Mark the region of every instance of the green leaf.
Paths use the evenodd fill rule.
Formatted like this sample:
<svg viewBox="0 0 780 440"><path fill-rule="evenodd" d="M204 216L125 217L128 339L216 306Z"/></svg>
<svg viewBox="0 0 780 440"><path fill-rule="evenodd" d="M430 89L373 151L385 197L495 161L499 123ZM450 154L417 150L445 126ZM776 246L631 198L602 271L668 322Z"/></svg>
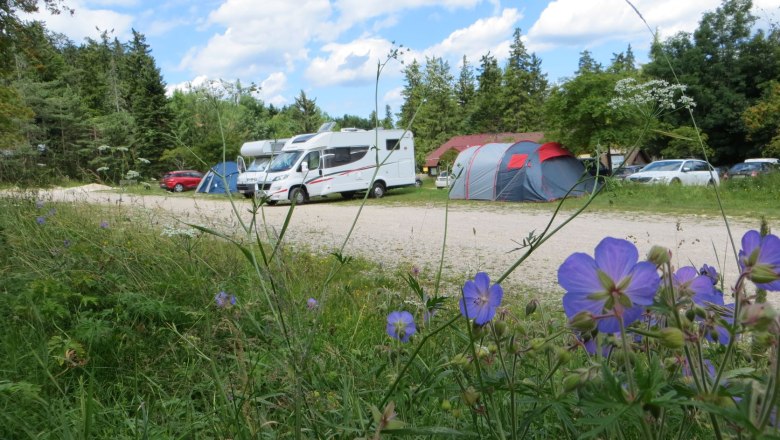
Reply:
<svg viewBox="0 0 780 440"><path fill-rule="evenodd" d="M381 430L382 434L402 436L436 436L457 437L477 437L476 433L465 431L459 431L454 429L443 427L407 427L409 428L395 429L389 429Z"/></svg>

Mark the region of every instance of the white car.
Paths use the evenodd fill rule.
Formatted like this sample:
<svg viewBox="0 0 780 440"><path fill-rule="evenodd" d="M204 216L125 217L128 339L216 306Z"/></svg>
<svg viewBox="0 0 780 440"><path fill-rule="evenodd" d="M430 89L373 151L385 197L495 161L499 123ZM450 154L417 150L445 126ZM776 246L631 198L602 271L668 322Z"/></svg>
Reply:
<svg viewBox="0 0 780 440"><path fill-rule="evenodd" d="M442 172L437 176L435 183L436 188L439 189L447 188L451 186L456 177L447 172Z"/></svg>
<svg viewBox="0 0 780 440"><path fill-rule="evenodd" d="M670 159L664 160L654 161L643 168L638 172L631 175L626 179L631 182L642 183L677 184L692 185L706 185L710 184L715 185L719 185L719 177L717 172L710 164L705 161L696 159Z"/></svg>

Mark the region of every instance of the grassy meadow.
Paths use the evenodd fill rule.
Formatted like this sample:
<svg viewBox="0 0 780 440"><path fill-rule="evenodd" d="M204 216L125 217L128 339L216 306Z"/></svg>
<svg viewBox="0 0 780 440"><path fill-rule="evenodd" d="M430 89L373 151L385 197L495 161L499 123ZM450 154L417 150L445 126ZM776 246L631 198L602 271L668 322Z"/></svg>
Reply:
<svg viewBox="0 0 780 440"><path fill-rule="evenodd" d="M777 438L773 415L780 396L776 321L769 308L749 309L751 320L728 318L728 312L691 302L677 285L661 286L646 319L621 333L597 335L591 322L569 322L558 300L545 302L503 287L507 295L489 322L480 326L462 316L458 293L437 285L438 274L383 267L335 252L327 257L278 245L274 239L248 231L231 237L209 232L209 224L196 229L151 212L112 207L57 203L40 199L33 190L0 197L0 302L5 328L0 337L0 438L73 439L102 438L130 439L381 438L392 436L411 438ZM611 184L590 207L596 211L671 212L717 215L712 189ZM720 190L727 214L777 218L777 175L752 181L726 182ZM445 203L447 194L427 181L423 187L393 191L386 197L368 203ZM415 329L401 329L387 319L395 311L409 311ZM554 204L517 205L519 209L554 209ZM471 281L444 276L447 285L463 286ZM657 269L670 281L672 269L660 262ZM731 341L710 337L726 327ZM583 199L564 202L565 209L578 209ZM594 353L582 348L597 341ZM129 189L147 194L160 190Z"/></svg>

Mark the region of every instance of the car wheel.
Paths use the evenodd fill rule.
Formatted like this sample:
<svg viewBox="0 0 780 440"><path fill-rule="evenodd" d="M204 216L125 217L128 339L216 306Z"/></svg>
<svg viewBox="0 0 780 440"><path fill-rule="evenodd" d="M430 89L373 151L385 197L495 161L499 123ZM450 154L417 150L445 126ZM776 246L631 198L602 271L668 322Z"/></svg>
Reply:
<svg viewBox="0 0 780 440"><path fill-rule="evenodd" d="M273 200L266 200L266 204L270 206L275 206L278 202L279 201Z"/></svg>
<svg viewBox="0 0 780 440"><path fill-rule="evenodd" d="M710 179L708 182L708 186L714 186L715 184L715 183L713 179Z"/></svg>
<svg viewBox="0 0 780 440"><path fill-rule="evenodd" d="M308 199L308 197L305 189L301 187L297 187L291 190L289 198L294 204L299 205L305 204Z"/></svg>
<svg viewBox="0 0 780 440"><path fill-rule="evenodd" d="M681 180L678 178L673 178L670 183L673 185L679 185L681 184Z"/></svg>
<svg viewBox="0 0 780 440"><path fill-rule="evenodd" d="M349 200L353 199L356 193L353 191L348 191L344 192L341 192L340 194L344 199Z"/></svg>
<svg viewBox="0 0 780 440"><path fill-rule="evenodd" d="M385 187L383 183L378 181L373 184L373 185L370 192L370 197L378 199L383 197L385 193Z"/></svg>
<svg viewBox="0 0 780 440"><path fill-rule="evenodd" d="M423 184L421 178L420 180L419 178L415 180L415 187L420 188L422 185Z"/></svg>
<svg viewBox="0 0 780 440"><path fill-rule="evenodd" d="M254 195L254 193L243 193L244 197L248 199L252 198Z"/></svg>
<svg viewBox="0 0 780 440"><path fill-rule="evenodd" d="M176 192L182 192L184 191L184 187L182 184L178 183L174 186L173 190Z"/></svg>

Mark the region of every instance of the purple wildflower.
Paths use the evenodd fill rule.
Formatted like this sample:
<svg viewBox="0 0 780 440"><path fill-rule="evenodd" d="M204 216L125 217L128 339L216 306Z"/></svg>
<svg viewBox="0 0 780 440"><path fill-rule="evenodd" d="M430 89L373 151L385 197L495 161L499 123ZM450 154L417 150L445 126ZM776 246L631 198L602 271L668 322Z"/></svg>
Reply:
<svg viewBox="0 0 780 440"><path fill-rule="evenodd" d="M494 316L498 307L501 303L503 295L503 288L498 284L490 285L490 277L484 272L480 272L475 275L474 280L467 280L462 289L463 296L460 302L460 310L462 315L468 319L474 319L475 324L479 325L483 325L490 321Z"/></svg>
<svg viewBox="0 0 780 440"><path fill-rule="evenodd" d="M41 225L45 224L46 221L45 217L41 216L38 216L36 219L36 223L39 225Z"/></svg>
<svg viewBox="0 0 780 440"><path fill-rule="evenodd" d="M317 300L313 298L309 298L307 301L307 307L309 310L313 310L317 308L319 305L318 301Z"/></svg>
<svg viewBox="0 0 780 440"><path fill-rule="evenodd" d="M758 231L752 230L746 233L742 239L742 248L739 253L739 262L742 273L747 275L749 279L755 283L758 288L770 291L780 291L780 238L772 234L767 235L762 237Z"/></svg>
<svg viewBox="0 0 780 440"><path fill-rule="evenodd" d="M388 314L387 321L386 331L389 336L402 342L408 342L411 336L416 333L416 328L413 317L408 311L395 311Z"/></svg>
<svg viewBox="0 0 780 440"><path fill-rule="evenodd" d="M41 209L45 206L45 202L41 200L37 200L39 201L36 201L36 207L37 209Z"/></svg>
<svg viewBox="0 0 780 440"><path fill-rule="evenodd" d="M420 271L419 267L415 266L413 266L411 270L411 274L415 277L418 277L420 272Z"/></svg>
<svg viewBox="0 0 780 440"><path fill-rule="evenodd" d="M224 308L235 305L237 301L235 296L227 293L223 291L221 291L215 295L215 300L217 308Z"/></svg>
<svg viewBox="0 0 780 440"><path fill-rule="evenodd" d="M719 280L719 275L715 267L704 264L699 270L699 274L708 277L711 281L713 285L717 284Z"/></svg>
<svg viewBox="0 0 780 440"><path fill-rule="evenodd" d="M687 266L679 269L673 274L673 286L680 296L690 297L693 302L701 306L705 306L707 302L719 305L723 305L723 300L722 293L718 295L719 291L715 288L710 278L705 275L699 275L699 273L693 266Z"/></svg>
<svg viewBox="0 0 780 440"><path fill-rule="evenodd" d="M109 228L109 224L108 221L104 220L100 222L100 228L105 229Z"/></svg>
<svg viewBox="0 0 780 440"><path fill-rule="evenodd" d="M559 284L567 291L562 300L565 313L570 319L580 312L585 311L591 313L598 321L598 330L605 333L615 333L620 331L620 318L626 327L641 316L645 307L652 304L660 283L660 278L653 263L647 262L638 262L638 252L635 246L626 240L606 237L595 248L595 258L583 253L575 253L568 257L558 270Z"/></svg>
<svg viewBox="0 0 780 440"><path fill-rule="evenodd" d="M719 311L708 311L706 318L697 318L702 331L706 340L719 343L726 346L730 341L731 335L728 329L721 325L721 319L730 325L733 325L734 319L734 303L723 306Z"/></svg>

